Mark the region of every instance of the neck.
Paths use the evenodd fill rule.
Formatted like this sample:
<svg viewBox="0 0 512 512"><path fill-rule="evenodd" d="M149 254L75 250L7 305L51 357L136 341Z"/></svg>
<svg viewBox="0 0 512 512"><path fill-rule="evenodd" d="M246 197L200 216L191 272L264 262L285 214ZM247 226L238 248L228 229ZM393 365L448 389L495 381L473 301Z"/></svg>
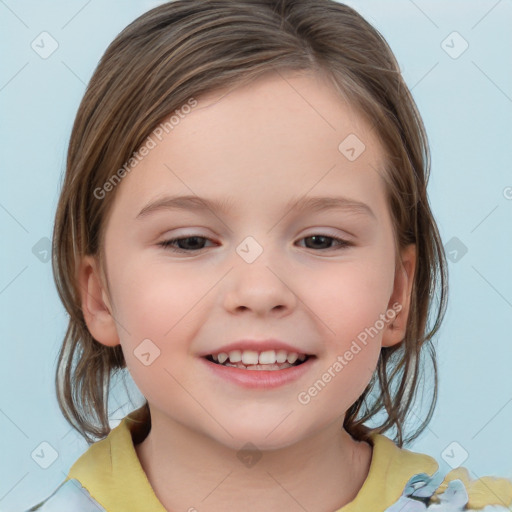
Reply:
<svg viewBox="0 0 512 512"><path fill-rule="evenodd" d="M213 512L231 510L242 510L249 512L265 510L271 511L337 510L353 500L362 486L368 474L372 455L372 448L369 443L356 441L342 428L341 421L329 425L323 430L295 444L279 449L251 453L231 449L200 433L192 431L151 409L151 431L141 444L135 445L138 457L156 495L167 510L193 510Z"/></svg>

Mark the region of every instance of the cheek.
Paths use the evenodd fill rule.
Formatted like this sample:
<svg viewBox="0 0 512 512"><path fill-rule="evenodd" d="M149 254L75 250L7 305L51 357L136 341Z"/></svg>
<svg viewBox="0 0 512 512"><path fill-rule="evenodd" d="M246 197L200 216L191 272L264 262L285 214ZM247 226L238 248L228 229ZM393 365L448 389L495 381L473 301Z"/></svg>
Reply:
<svg viewBox="0 0 512 512"><path fill-rule="evenodd" d="M117 306L116 311L120 321L125 323L133 342L137 342L139 338L153 338L161 340L166 340L173 337L173 333L189 323L194 314L195 310L200 309L202 299L211 287L210 280L203 277L197 271L176 265L171 269L171 264L159 263L146 264L142 261L131 265L127 265L114 276L116 293L115 302Z"/></svg>
<svg viewBox="0 0 512 512"><path fill-rule="evenodd" d="M141 390L151 396L151 389L154 385L156 375L159 382L168 382L171 374L184 371L183 365L187 363L190 344L195 332L202 323L203 300L211 286L210 280L204 280L199 273L176 268L171 272L168 265L148 265L141 261L133 264L126 262L112 273L112 287L115 291L114 303L117 328L126 362L131 375Z"/></svg>
<svg viewBox="0 0 512 512"><path fill-rule="evenodd" d="M363 330L372 326L379 320L379 316L386 311L392 291L393 267L378 261L372 263L362 258L361 260L339 265L336 270L325 268L319 271L315 278L308 274L308 280L301 285L306 291L304 301L317 314L319 322L323 325L322 331L329 337L335 339L340 344L340 348L350 339L354 338ZM311 286L312 281L317 286Z"/></svg>
<svg viewBox="0 0 512 512"><path fill-rule="evenodd" d="M366 388L372 376L376 363L375 354L367 351L365 356L363 351L358 355L341 370L334 364L326 367L324 373L320 374L317 379L311 382L309 387L301 391L297 398L300 410L311 418L316 418L317 425L325 425L343 418L348 410L361 395Z"/></svg>

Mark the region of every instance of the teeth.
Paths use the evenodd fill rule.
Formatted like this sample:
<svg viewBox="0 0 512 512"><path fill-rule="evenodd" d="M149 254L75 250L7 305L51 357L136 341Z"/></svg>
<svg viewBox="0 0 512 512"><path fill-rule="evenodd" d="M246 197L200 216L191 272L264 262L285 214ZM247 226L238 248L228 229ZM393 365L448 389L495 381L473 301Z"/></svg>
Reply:
<svg viewBox="0 0 512 512"><path fill-rule="evenodd" d="M228 353L223 352L216 354L211 354L214 361L220 364L239 363L246 365L270 365L287 363L293 365L298 360L301 362L305 361L307 356L304 354L299 354L295 352L288 353L286 350L268 350L261 352L250 350L239 351L241 350L235 350Z"/></svg>
<svg viewBox="0 0 512 512"><path fill-rule="evenodd" d="M241 351L237 350L229 352L229 358L230 362L234 363L242 361L242 355Z"/></svg>
<svg viewBox="0 0 512 512"><path fill-rule="evenodd" d="M258 364L258 352L254 351L246 350L242 352L242 361L244 365L253 364Z"/></svg>
<svg viewBox="0 0 512 512"><path fill-rule="evenodd" d="M296 362L298 358L298 354L294 352L288 355L287 360L290 364L292 364Z"/></svg>
<svg viewBox="0 0 512 512"><path fill-rule="evenodd" d="M284 350L279 350L276 355L276 362L279 363L284 363L287 359L287 352Z"/></svg>
<svg viewBox="0 0 512 512"><path fill-rule="evenodd" d="M268 350L270 351L265 351L260 353L259 358L259 364L275 364L276 362L276 354L274 350Z"/></svg>
<svg viewBox="0 0 512 512"><path fill-rule="evenodd" d="M219 353L217 357L218 357L218 361L221 365L222 364L228 359L228 354L226 353Z"/></svg>

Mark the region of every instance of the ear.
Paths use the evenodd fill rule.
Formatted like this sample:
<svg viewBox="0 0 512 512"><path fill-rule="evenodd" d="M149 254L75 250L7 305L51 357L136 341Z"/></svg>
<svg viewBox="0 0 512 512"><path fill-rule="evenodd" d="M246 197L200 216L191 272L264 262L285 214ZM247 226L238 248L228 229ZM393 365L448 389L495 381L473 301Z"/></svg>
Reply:
<svg viewBox="0 0 512 512"><path fill-rule="evenodd" d="M396 267L393 291L388 306L388 311L394 311L396 315L392 320L388 322L385 328L382 339L382 346L392 346L399 343L404 339L406 332L407 320L409 315L411 298L411 291L415 276L416 254L416 244L410 244L401 251L401 261Z"/></svg>
<svg viewBox="0 0 512 512"><path fill-rule="evenodd" d="M110 303L108 296L106 287L103 282L99 264L97 260L94 256L84 256L80 264L78 276L80 291L82 309L85 321L90 332L94 339L103 344L109 346L115 346L120 344Z"/></svg>

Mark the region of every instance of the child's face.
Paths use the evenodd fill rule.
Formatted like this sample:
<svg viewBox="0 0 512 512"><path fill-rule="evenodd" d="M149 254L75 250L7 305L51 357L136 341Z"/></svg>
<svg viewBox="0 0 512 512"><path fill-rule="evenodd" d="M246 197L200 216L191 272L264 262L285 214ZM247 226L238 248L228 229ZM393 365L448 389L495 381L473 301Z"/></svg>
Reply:
<svg viewBox="0 0 512 512"><path fill-rule="evenodd" d="M236 449L249 441L262 449L289 445L334 424L342 426L344 413L365 389L375 368L382 345L392 345L403 338L415 253L404 253L407 273L396 271L392 224L382 178L384 155L374 133L358 114L341 101L329 84L314 75L286 74L266 77L222 97L221 92L204 98L164 136L142 161L121 181L105 233L106 270L111 292L110 300L89 282L89 294L104 299L115 320L92 301L84 313L94 338L110 346L120 343L131 375L150 405L154 421L177 423ZM265 388L260 370L232 370L207 361L202 355L219 353L224 345L246 340L277 339L312 357L296 370L275 370L272 374L295 375L294 380ZM188 195L224 203L225 210L162 208L137 216L148 203L170 196ZM368 207L293 210L289 203L305 197L342 197L363 203ZM163 240L200 236L174 244L182 253L159 245ZM250 377L249 386L229 378L235 372ZM339 146L352 133L365 144L365 151L351 139ZM352 244L344 247L324 237L338 237ZM402 307L394 328L390 328L396 310Z"/></svg>

